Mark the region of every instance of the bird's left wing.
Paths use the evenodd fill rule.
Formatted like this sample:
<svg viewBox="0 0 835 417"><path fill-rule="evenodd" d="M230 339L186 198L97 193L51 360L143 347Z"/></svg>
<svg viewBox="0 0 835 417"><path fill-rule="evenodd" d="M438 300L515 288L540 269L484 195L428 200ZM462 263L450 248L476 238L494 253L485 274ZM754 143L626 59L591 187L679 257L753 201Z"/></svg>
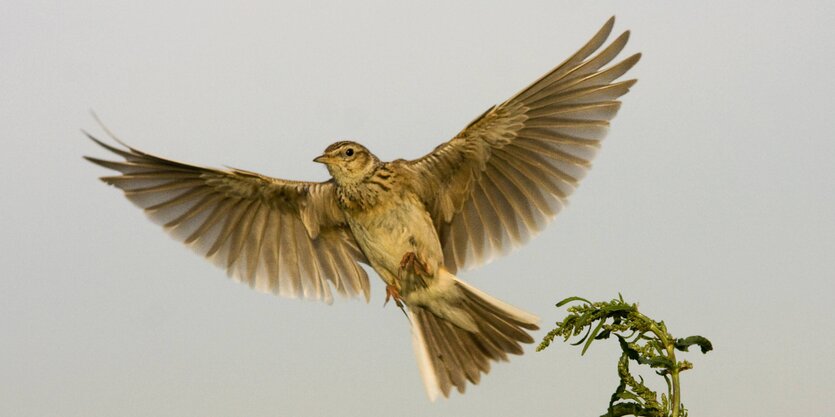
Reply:
<svg viewBox="0 0 835 417"><path fill-rule="evenodd" d="M295 298L299 297L332 302L334 291L345 296L364 295L367 301L370 292L367 275L357 262L368 263L349 230L334 198L334 185L330 182L318 183L282 180L238 169L221 170L190 165L158 157L127 146L123 149L106 144L87 134L93 141L125 160L116 162L85 156L90 161L103 167L119 171L121 175L101 177L104 182L122 189L129 200L142 209L154 221L162 225L168 233L226 270L231 277L261 291Z"/></svg>
<svg viewBox="0 0 835 417"><path fill-rule="evenodd" d="M636 80L615 82L640 59L639 53L607 68L603 68L617 56L628 40L628 31L601 50L613 26L613 17L579 50L562 64L505 102L488 110L457 135L422 158L401 163L415 178L416 190L427 206L436 225L443 249L446 268L451 271L478 265L522 243L545 226L558 212L590 167L590 163L608 129L609 122L620 108L619 97L627 92Z"/></svg>

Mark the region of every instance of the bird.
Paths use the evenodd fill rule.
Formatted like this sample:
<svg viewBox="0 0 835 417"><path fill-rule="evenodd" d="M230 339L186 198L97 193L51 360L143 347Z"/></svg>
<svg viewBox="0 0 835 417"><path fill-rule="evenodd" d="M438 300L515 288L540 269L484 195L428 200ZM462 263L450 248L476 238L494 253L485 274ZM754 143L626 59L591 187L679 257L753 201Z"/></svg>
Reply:
<svg viewBox="0 0 835 417"><path fill-rule="evenodd" d="M407 314L420 373L429 398L448 397L454 388L463 394L468 384L478 384L494 363L523 353L522 345L534 342L531 333L538 330L539 317L489 295L457 277L457 272L479 266L527 242L558 214L585 175L613 119L622 105L619 99L636 83L636 79L618 80L641 59L639 52L609 66L626 46L630 31L626 31L605 46L616 20L612 16L592 38L565 61L504 102L485 111L451 139L418 159L383 162L366 147L354 141L337 141L312 161L324 164L331 178L323 182L283 180L236 168L208 168L159 157L126 145L102 125L115 144L108 143L84 132L94 142L119 157L117 161L85 156L88 161L117 172L100 179L122 190L127 198L175 238L228 272L229 276L258 290L283 296L333 302L334 296L370 298L370 282L364 264L377 273L385 285L385 302L392 301Z"/></svg>

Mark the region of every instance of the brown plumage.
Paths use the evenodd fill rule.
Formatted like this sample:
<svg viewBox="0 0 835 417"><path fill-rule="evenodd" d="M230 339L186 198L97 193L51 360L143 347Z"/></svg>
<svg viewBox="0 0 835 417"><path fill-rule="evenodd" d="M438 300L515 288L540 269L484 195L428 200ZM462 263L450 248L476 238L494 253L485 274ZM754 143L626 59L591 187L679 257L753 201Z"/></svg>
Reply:
<svg viewBox="0 0 835 417"><path fill-rule="evenodd" d="M636 80L615 82L640 59L639 53L604 69L626 46L628 31L601 50L614 24L612 17L590 41L565 62L499 106L493 106L452 139L418 160L382 162L362 145L347 140L332 144L314 161L324 163L333 178L321 183L281 180L246 171L205 168L167 160L130 147L118 148L89 137L124 160L117 162L87 157L92 162L121 173L101 179L119 188L165 230L223 268L232 277L262 291L331 302L334 294L370 297L369 282L360 262L371 266L387 284L387 295L407 309L412 325L417 357L429 397L448 396L453 386L463 393L468 381L474 384L490 369L490 362L507 360L507 354L522 354L522 344L534 341L528 332L538 329L536 317L485 294L454 276L456 271L481 264L527 241L557 214L581 180L621 103L616 99L627 92Z"/></svg>

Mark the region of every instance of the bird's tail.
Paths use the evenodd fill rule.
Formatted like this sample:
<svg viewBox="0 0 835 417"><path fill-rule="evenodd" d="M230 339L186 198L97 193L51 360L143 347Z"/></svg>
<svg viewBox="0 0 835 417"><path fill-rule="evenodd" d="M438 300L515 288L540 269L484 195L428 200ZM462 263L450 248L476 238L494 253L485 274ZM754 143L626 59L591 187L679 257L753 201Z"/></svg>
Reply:
<svg viewBox="0 0 835 417"><path fill-rule="evenodd" d="M452 279L460 295L454 307L471 318L476 331L465 329L421 306L410 306L409 313L412 324L413 342L421 374L430 399L435 400L440 392L447 398L454 385L463 394L467 381L477 385L482 373L489 373L491 361L508 361L507 353L519 355L523 353L520 343L530 343L534 340L527 331L539 329L537 317L490 296L441 269L439 279Z"/></svg>

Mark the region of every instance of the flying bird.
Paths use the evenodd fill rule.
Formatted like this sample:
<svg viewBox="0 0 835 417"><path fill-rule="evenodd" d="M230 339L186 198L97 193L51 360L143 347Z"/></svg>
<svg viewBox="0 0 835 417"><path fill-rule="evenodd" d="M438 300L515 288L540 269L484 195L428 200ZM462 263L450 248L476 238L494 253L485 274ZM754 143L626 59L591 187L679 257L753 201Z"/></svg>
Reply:
<svg viewBox="0 0 835 417"><path fill-rule="evenodd" d="M453 387L463 394L468 381L476 385L494 361L506 361L509 354L523 354L521 344L534 342L530 332L539 328L537 317L486 294L455 276L458 271L480 265L526 242L558 214L586 172L621 104L619 100L637 80L616 81L641 59L638 53L607 67L628 43L628 30L604 47L615 23L612 17L585 45L564 62L503 103L490 108L451 139L419 159L383 162L364 146L352 141L338 141L313 160L325 165L332 178L322 183L279 179L244 170L207 168L161 158L126 145L111 135L120 146L110 145L87 134L93 141L122 158L119 162L87 157L89 161L120 173L100 179L123 190L126 197L177 239L226 270L232 278L262 291L284 296L332 302L334 295L370 298L370 283L362 264L370 266L385 283L385 296L408 314L418 363L429 398L449 395Z"/></svg>

